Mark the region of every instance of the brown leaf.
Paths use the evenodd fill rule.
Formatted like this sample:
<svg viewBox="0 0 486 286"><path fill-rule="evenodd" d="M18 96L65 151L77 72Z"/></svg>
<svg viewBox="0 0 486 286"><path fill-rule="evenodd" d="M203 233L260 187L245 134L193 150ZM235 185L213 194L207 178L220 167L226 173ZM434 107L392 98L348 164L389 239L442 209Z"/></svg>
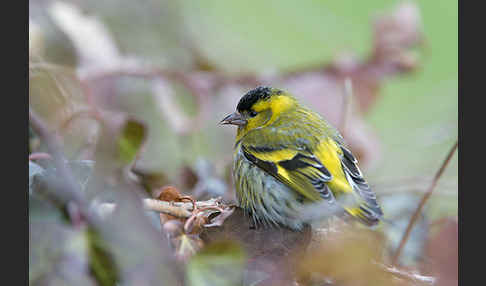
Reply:
<svg viewBox="0 0 486 286"><path fill-rule="evenodd" d="M153 191L152 196L162 201L174 202L178 202L182 201L181 197L182 197L178 189L172 186L167 186L160 188ZM172 220L176 220L180 218L167 214L160 213L160 216L161 224L163 224L167 221ZM180 220L183 221L185 220Z"/></svg>
<svg viewBox="0 0 486 286"><path fill-rule="evenodd" d="M233 239L241 241L250 256L260 255L271 256L279 256L286 255L297 248L306 247L310 241L311 233L310 234L311 227L306 227L301 232L297 232L284 228L266 228L260 227L254 228L250 219L246 216L241 208L235 207L233 213L227 217L223 225L204 229L201 238L206 242L210 242L223 239Z"/></svg>
<svg viewBox="0 0 486 286"><path fill-rule="evenodd" d="M181 200L182 195L180 193L178 189L172 186L167 186L160 188L161 189L154 190L154 197L162 201L169 201L180 202Z"/></svg>
<svg viewBox="0 0 486 286"><path fill-rule="evenodd" d="M456 218L445 218L440 221L440 229L434 234L429 237L426 246L426 257L427 257L422 266L424 272L437 277L437 285L446 286L458 285L458 223Z"/></svg>
<svg viewBox="0 0 486 286"><path fill-rule="evenodd" d="M384 239L379 233L366 229L355 228L344 225L340 229L330 232L326 232L325 236L312 246L300 260L297 271L299 279L305 285L312 282L321 282L325 281L332 282L332 285L407 285L396 280L392 274L386 271L376 263L382 261L384 246Z"/></svg>
<svg viewBox="0 0 486 286"><path fill-rule="evenodd" d="M291 280L293 264L295 261L287 259L292 255L300 253L305 250L309 243L311 238L311 226L306 226L301 232L297 232L284 228L253 228L252 223L241 208L235 207L233 212L227 217L221 226L216 226L204 229L200 236L205 243L210 243L223 240L237 241L241 244L248 256L248 261L247 270L251 272L257 271L265 273L267 278L264 285L283 285L276 282L289 281Z"/></svg>
<svg viewBox="0 0 486 286"><path fill-rule="evenodd" d="M374 37L375 51L374 53L376 58L385 61L391 60L400 68L400 57L408 54L407 48L408 49L421 43L423 39L421 23L421 17L420 12L416 4L404 2L397 6L393 12L382 16L375 21L374 26Z"/></svg>

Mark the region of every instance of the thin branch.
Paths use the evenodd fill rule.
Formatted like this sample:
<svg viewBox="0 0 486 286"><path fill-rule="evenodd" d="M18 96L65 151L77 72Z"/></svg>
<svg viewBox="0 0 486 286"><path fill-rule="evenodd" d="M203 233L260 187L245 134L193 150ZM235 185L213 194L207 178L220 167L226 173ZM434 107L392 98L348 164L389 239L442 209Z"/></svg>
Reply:
<svg viewBox="0 0 486 286"><path fill-rule="evenodd" d="M197 210L202 211L212 210L216 212L220 212L221 210L219 200L218 198L205 201L189 202L170 202L147 198L143 200L143 205L146 210L162 213L174 216L180 218L188 218L192 216L192 212L195 206ZM99 205L99 210L103 217L112 213L116 209L116 205L112 203L103 203Z"/></svg>
<svg viewBox="0 0 486 286"><path fill-rule="evenodd" d="M419 216L425 204L428 200L432 194L437 184L437 183L458 147L458 141L457 141L450 150L447 156L443 162L440 168L437 172L432 182L427 191L423 196L417 208L411 218L404 234L401 240L398 248L394 256L392 261L393 265L396 265L406 243L410 235L411 231Z"/></svg>
<svg viewBox="0 0 486 286"><path fill-rule="evenodd" d="M182 218L186 218L190 217L192 213L186 208L182 206L176 206L170 203L171 202L162 201L151 199L145 199L144 202L144 207L145 209L154 211L171 215L177 217Z"/></svg>
<svg viewBox="0 0 486 286"><path fill-rule="evenodd" d="M184 228L183 228L185 233L190 233L192 229L191 225L192 225L193 222L197 217L198 212L196 211L190 216L189 220L188 218L184 224Z"/></svg>

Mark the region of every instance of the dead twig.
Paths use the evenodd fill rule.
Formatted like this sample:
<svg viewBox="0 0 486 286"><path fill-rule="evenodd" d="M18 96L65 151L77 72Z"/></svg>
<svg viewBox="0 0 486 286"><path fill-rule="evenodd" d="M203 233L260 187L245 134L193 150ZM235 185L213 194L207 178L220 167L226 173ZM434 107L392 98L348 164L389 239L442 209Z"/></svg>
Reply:
<svg viewBox="0 0 486 286"><path fill-rule="evenodd" d="M192 215L191 215L189 219L187 219L184 225L184 232L188 234L189 234L191 229L192 229L191 226L193 222L197 217L198 211L194 211Z"/></svg>
<svg viewBox="0 0 486 286"><path fill-rule="evenodd" d="M206 201L176 202L161 201L156 199L147 199L149 198L143 200L143 207L147 210L153 211L170 215L180 218L188 218L192 216L194 209L201 212L204 211L212 210L215 212L220 212L223 210L219 205L219 199L211 199ZM99 205L99 210L103 213L103 217L111 213L116 209L116 205L112 203L103 203Z"/></svg>
<svg viewBox="0 0 486 286"><path fill-rule="evenodd" d="M174 205L170 202L162 201L151 199L145 199L143 203L145 209L158 212L163 213L177 217L182 218L186 218L190 217L192 213L188 209L187 207L181 206L176 206Z"/></svg>
<svg viewBox="0 0 486 286"><path fill-rule="evenodd" d="M437 172L432 182L427 191L423 196L417 208L411 218L404 234L401 240L398 248L394 256L392 261L393 265L396 265L406 243L410 235L411 231L419 216L425 204L429 199L445 169L449 163L456 150L458 146L458 142L456 142L450 150L447 156L443 162L440 168Z"/></svg>

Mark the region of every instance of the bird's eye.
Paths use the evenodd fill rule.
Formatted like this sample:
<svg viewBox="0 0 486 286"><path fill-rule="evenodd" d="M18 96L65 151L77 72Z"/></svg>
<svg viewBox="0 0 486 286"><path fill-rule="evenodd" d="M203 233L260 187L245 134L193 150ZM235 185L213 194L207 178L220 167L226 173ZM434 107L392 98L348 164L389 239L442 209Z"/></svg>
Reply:
<svg viewBox="0 0 486 286"><path fill-rule="evenodd" d="M255 117L257 114L258 113L252 110L249 112L250 117Z"/></svg>

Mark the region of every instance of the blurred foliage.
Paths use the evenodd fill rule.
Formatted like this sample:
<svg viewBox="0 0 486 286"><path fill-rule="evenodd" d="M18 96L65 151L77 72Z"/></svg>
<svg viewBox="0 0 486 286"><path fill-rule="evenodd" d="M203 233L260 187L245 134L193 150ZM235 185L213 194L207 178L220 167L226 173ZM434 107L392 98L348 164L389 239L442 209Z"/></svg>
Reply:
<svg viewBox="0 0 486 286"><path fill-rule="evenodd" d="M412 272L417 269L438 279L436 285L457 285L457 155L451 162L412 232L400 260L400 270L387 266L417 205L445 154L457 137L458 68L457 63L457 1L316 1L176 1L172 0L122 1L33 1L29 2L29 108L44 124L31 119L29 129L29 280L32 285L294 285L426 285L431 281ZM253 229L240 209L233 207L234 191L230 174L234 130L216 125L224 116L233 111L239 98L248 89L261 84L287 89L323 115L339 129L358 158L366 176L379 197L388 221L374 231L336 226L327 222L297 233L281 229ZM181 213L158 213L141 203L148 198L186 208ZM52 140L57 141L61 157L52 148Z"/></svg>
<svg viewBox="0 0 486 286"><path fill-rule="evenodd" d="M107 243L94 229L90 229L86 231L87 238L89 245L90 271L93 277L95 278L99 285L116 285L116 282L120 279L118 271L112 255L107 249L109 249L108 245L105 244Z"/></svg>
<svg viewBox="0 0 486 286"><path fill-rule="evenodd" d="M238 244L230 241L225 241L209 244L192 257L187 268L187 273L188 285L197 286L207 286L212 285L216 286L221 285L240 285L243 278L243 271L245 259L244 252Z"/></svg>
<svg viewBox="0 0 486 286"><path fill-rule="evenodd" d="M135 121L127 121L122 128L122 134L118 141L118 145L120 156L123 161L123 163L127 164L134 160L137 153L142 144L143 140L145 137L145 127L141 124Z"/></svg>

